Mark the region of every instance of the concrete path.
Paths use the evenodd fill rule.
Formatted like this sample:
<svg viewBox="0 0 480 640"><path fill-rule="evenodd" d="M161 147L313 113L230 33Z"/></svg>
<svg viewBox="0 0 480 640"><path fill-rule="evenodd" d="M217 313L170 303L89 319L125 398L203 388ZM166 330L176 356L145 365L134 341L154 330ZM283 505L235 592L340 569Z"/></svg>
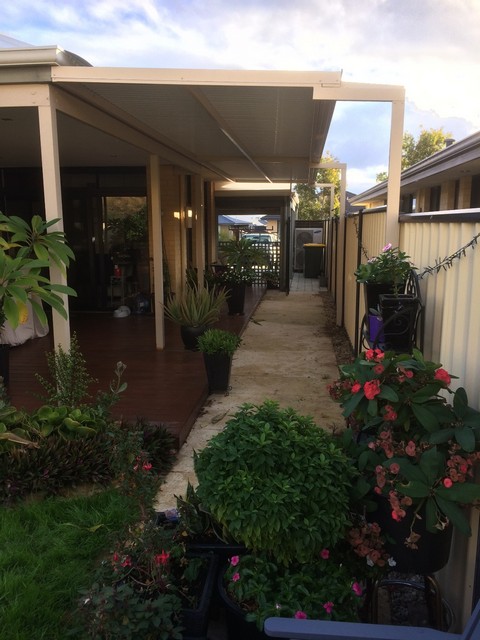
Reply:
<svg viewBox="0 0 480 640"><path fill-rule="evenodd" d="M234 357L230 381L231 389L228 394L214 394L209 397L188 438L180 451L174 468L169 474L157 497L155 508L158 512L176 507L176 496L183 495L188 481L195 485L192 453L203 448L210 438L221 430L231 415L244 403L260 404L268 399L276 401L283 407L292 407L303 415L311 415L319 426L328 429L335 425L341 427L344 423L339 406L330 399L326 388L328 383L337 378L338 371L331 339L327 332L325 316L322 312L323 304L316 279L294 278L290 294L274 290L268 290L242 336L242 344Z"/></svg>

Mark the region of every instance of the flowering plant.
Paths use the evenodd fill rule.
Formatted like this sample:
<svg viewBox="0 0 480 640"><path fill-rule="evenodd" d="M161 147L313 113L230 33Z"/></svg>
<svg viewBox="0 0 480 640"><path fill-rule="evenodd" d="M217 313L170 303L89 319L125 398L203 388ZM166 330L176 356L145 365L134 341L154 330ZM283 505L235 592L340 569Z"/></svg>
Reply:
<svg viewBox="0 0 480 640"><path fill-rule="evenodd" d="M358 494L385 496L389 503L393 520L399 522L404 519L410 506L414 509L414 516L405 544L415 549L420 536L415 529L419 522L421 510L425 510L426 530L432 532L444 529L450 522L466 535L471 535L470 526L462 509L463 505L475 504L480 498L480 486L473 481L473 468L480 458L480 413L468 406L467 394L462 387L453 392L449 387L452 376L437 363L425 361L420 352L399 355L374 349L361 354L352 365L341 367L342 377L330 386L330 393L344 408L344 415L352 428L345 437L353 441L354 456L361 475L357 482ZM442 389L453 396L452 404L438 394ZM358 439L359 429L364 429L363 435Z"/></svg>
<svg viewBox="0 0 480 640"><path fill-rule="evenodd" d="M402 285L406 280L411 269L414 268L409 260L409 256L404 252L400 251L398 247L393 247L389 242L379 255L368 260L366 263L360 264L354 274L358 283L362 283Z"/></svg>
<svg viewBox="0 0 480 640"><path fill-rule="evenodd" d="M348 425L355 429L367 431L374 431L386 425L407 435L422 434L437 428L439 422L449 422L451 414L444 398L439 395L442 390L448 390L453 377L439 364L425 359L420 351L414 349L412 354L399 354L378 349L370 349L359 354L352 363L339 366L340 377L328 387L331 397L341 405Z"/></svg>
<svg viewBox="0 0 480 640"><path fill-rule="evenodd" d="M231 557L225 576L226 591L237 604L247 611L246 620L255 621L259 629L263 629L263 624L266 618L271 616L339 620L357 620L359 609L363 602L364 586L356 578L347 561L342 563L343 558L324 548L317 557L306 563L294 563L287 566L278 564L265 554L249 554Z"/></svg>
<svg viewBox="0 0 480 640"><path fill-rule="evenodd" d="M97 573L94 584L88 591L84 591L78 613L81 630L87 631L89 638L103 638L130 639L141 637L147 640L157 638L182 640L182 608L195 608L199 593L198 582L206 562L206 557L187 557L184 545L179 539L175 527L159 526L151 522L140 524L133 528L125 539L117 543L109 558L105 559Z"/></svg>

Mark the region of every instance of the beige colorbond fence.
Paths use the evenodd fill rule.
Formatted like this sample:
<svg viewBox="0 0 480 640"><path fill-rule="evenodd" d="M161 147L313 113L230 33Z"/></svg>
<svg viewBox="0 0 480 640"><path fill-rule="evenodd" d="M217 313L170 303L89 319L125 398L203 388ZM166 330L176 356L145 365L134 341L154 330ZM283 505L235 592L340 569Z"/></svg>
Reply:
<svg viewBox="0 0 480 640"><path fill-rule="evenodd" d="M422 298L425 307L423 349L426 358L439 362L459 380L452 380L452 387L463 386L467 391L470 406L480 409L480 210L470 210L406 215L400 216L400 249L408 254L417 270ZM363 215L349 216L345 222L345 237L338 237L338 243L344 243L345 265L345 288L343 298L337 281L343 270L339 259L335 262L338 272L331 274L330 281L337 282L332 292L338 305L344 304L344 326L353 345L360 349L359 340L360 323L364 314L363 289L357 285L353 274L358 263L378 254L384 246L385 212L370 213L365 211ZM475 576L479 524L478 512L472 509L470 521L473 535L469 538L455 533L451 557L452 561L439 573L439 580L445 597L459 613L459 626L468 618ZM450 256L448 261L438 270L427 270ZM359 235L363 241L359 246Z"/></svg>
<svg viewBox="0 0 480 640"><path fill-rule="evenodd" d="M480 307L480 249L475 240L480 234L480 212L474 211L467 213L457 212L409 215L401 216L399 248L408 254L417 269L422 297L425 308L424 352L426 357L440 362L458 376L470 397L473 405L480 409ZM363 216L354 215L347 219L345 229L345 266L344 325L352 345L359 350L360 346L359 333L362 319L365 312L362 287L357 285L354 274L359 258L363 262L379 253L384 245L385 212L371 213L364 212ZM455 255L460 250L459 257L453 259L438 271L427 273L427 267L433 267L444 258ZM360 249L358 243L359 233L362 239Z"/></svg>

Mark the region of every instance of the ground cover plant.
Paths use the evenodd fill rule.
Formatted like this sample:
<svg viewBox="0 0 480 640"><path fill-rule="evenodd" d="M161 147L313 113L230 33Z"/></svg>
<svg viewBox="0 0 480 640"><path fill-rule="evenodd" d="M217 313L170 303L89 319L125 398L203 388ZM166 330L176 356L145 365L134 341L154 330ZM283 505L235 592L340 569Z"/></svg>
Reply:
<svg viewBox="0 0 480 640"><path fill-rule="evenodd" d="M138 518L139 512L134 499L114 489L99 492L93 495L74 498L54 497L40 501L34 501L3 510L0 526L0 573L1 577L0 598L0 624L2 640L64 640L72 621L68 613L74 609L78 596L78 590L89 585L92 572L100 557L108 550L113 538Z"/></svg>
<svg viewBox="0 0 480 640"><path fill-rule="evenodd" d="M80 590L89 588L96 568L111 550L152 507L154 496L174 459L173 438L162 425L151 425L140 420L132 424L112 421L110 409L127 386L121 379L126 366L117 362L114 378L108 390L92 400L86 395L89 379L75 338L70 352L60 352L50 360L51 382L45 380L46 404L31 413L11 407L4 391L0 394L0 503L2 507L0 526L0 634L3 640L65 640L73 627Z"/></svg>

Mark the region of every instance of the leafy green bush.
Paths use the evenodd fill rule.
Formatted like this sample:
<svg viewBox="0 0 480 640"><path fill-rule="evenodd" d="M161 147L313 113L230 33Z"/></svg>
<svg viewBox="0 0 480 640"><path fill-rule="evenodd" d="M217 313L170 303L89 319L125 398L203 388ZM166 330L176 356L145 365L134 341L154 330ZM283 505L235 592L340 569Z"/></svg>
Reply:
<svg viewBox="0 0 480 640"><path fill-rule="evenodd" d="M205 333L200 336L197 341L199 351L210 355L215 354L220 354L232 356L241 343L241 338L233 332L219 329L208 329Z"/></svg>
<svg viewBox="0 0 480 640"><path fill-rule="evenodd" d="M250 550L267 552L285 564L292 561L307 562L325 548L333 547L344 535L348 519L349 488L353 474L347 458L337 446L332 436L316 426L311 418L301 416L292 409L281 409L276 402L267 401L259 406L244 404L226 425L223 431L211 439L205 448L195 456L195 469L198 480L197 494L202 504L237 541L245 544Z"/></svg>

